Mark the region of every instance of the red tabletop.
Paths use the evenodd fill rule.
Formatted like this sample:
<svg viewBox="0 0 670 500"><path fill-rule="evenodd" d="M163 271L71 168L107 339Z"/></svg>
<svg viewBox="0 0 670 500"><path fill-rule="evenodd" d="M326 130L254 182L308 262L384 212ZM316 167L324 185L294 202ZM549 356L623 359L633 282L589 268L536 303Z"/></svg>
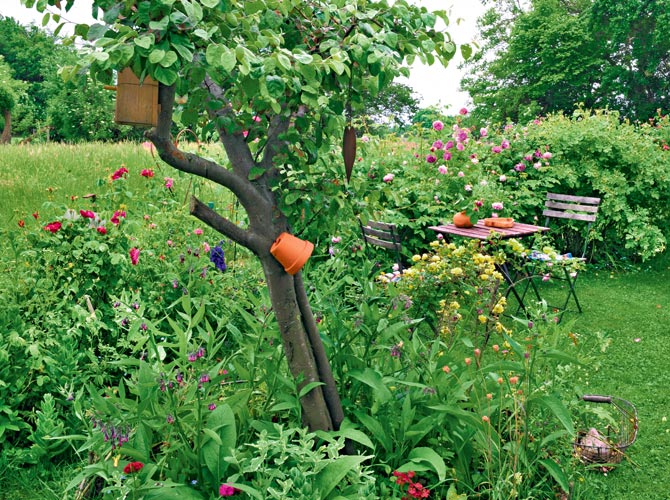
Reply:
<svg viewBox="0 0 670 500"><path fill-rule="evenodd" d="M483 220L479 220L472 228L459 228L450 223L443 225L428 227L439 233L464 237L482 240L488 240L493 232L497 233L503 239L526 236L541 232L549 231L549 227L538 226L516 222L511 228L501 228L485 226Z"/></svg>

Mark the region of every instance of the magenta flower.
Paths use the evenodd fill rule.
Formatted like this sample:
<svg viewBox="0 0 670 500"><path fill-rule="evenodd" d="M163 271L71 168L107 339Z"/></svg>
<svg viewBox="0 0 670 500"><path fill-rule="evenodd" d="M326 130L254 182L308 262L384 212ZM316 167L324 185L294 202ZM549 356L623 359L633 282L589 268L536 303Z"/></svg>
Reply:
<svg viewBox="0 0 670 500"><path fill-rule="evenodd" d="M435 150L439 150L443 148L444 147L444 143L440 140L436 140L433 144L432 146Z"/></svg>
<svg viewBox="0 0 670 500"><path fill-rule="evenodd" d="M111 224L118 225L120 222L120 217L126 217L126 212L121 210L116 210L110 220Z"/></svg>
<svg viewBox="0 0 670 500"><path fill-rule="evenodd" d="M390 173L389 173L385 175L384 176L382 180L383 180L383 182L389 183L393 181L394 177L394 174Z"/></svg>
<svg viewBox="0 0 670 500"><path fill-rule="evenodd" d="M437 157L431 153L426 156L426 161L431 164L436 162L437 161Z"/></svg>
<svg viewBox="0 0 670 500"><path fill-rule="evenodd" d="M438 172L443 175L447 174L448 172L448 170L446 166L442 165L438 167Z"/></svg>
<svg viewBox="0 0 670 500"><path fill-rule="evenodd" d="M215 405L217 404L211 403L208 405L208 409L211 411L215 410L217 406Z"/></svg>
<svg viewBox="0 0 670 500"><path fill-rule="evenodd" d="M234 496L239 490L230 485L226 483L225 483L220 486L219 491L219 495L223 497L230 496Z"/></svg>
<svg viewBox="0 0 670 500"><path fill-rule="evenodd" d="M437 120L433 122L432 126L434 130L439 131L443 130L444 126L443 122L439 120Z"/></svg>
<svg viewBox="0 0 670 500"><path fill-rule="evenodd" d="M96 229L96 231L102 235L108 234L107 233L107 231L105 227L103 226L98 226Z"/></svg>
<svg viewBox="0 0 670 500"><path fill-rule="evenodd" d="M86 218L94 219L96 217L94 212L89 210L80 210L80 213L81 217Z"/></svg>
<svg viewBox="0 0 670 500"><path fill-rule="evenodd" d="M495 202L493 203L492 204L492 209L498 211L503 210L503 203L501 202Z"/></svg>
<svg viewBox="0 0 670 500"><path fill-rule="evenodd" d="M44 226L44 229L54 234L58 232L62 227L62 226L61 222L57 221L48 224Z"/></svg>
<svg viewBox="0 0 670 500"><path fill-rule="evenodd" d="M173 179L169 177L165 177L164 179L165 183L165 187L168 189L170 189L173 187L174 181Z"/></svg>
<svg viewBox="0 0 670 500"><path fill-rule="evenodd" d="M201 235L203 234L203 230L199 228L197 228L192 232L196 235Z"/></svg>
<svg viewBox="0 0 670 500"><path fill-rule="evenodd" d="M123 177L123 176L129 172L127 168L122 166L122 167L117 170L112 174L111 179L112 181L117 180Z"/></svg>
<svg viewBox="0 0 670 500"><path fill-rule="evenodd" d="M150 178L154 177L154 171L151 169L143 169L140 174L142 176L147 177L145 178Z"/></svg>
<svg viewBox="0 0 670 500"><path fill-rule="evenodd" d="M523 172L526 168L525 164L523 163L519 163L515 165L514 168L517 172Z"/></svg>
<svg viewBox="0 0 670 500"><path fill-rule="evenodd" d="M502 149L508 149L510 146L510 142L506 139L502 141L501 146Z"/></svg>
<svg viewBox="0 0 670 500"><path fill-rule="evenodd" d="M443 158L446 162L447 161L451 160L452 156L452 153L448 151L445 151L444 156L443 154Z"/></svg>
<svg viewBox="0 0 670 500"><path fill-rule="evenodd" d="M502 148L503 147L495 145L497 146L493 146L491 149L493 153L500 153L502 152Z"/></svg>
<svg viewBox="0 0 670 500"><path fill-rule="evenodd" d="M129 253L132 265L137 265L139 260L140 251L138 248L134 247L130 249Z"/></svg>
<svg viewBox="0 0 670 500"><path fill-rule="evenodd" d="M480 136L482 137L486 137L488 135L488 131L487 128L481 128L480 131Z"/></svg>
<svg viewBox="0 0 670 500"><path fill-rule="evenodd" d="M460 115L467 115L468 113L468 112L467 108L464 107L460 109L459 112Z"/></svg>

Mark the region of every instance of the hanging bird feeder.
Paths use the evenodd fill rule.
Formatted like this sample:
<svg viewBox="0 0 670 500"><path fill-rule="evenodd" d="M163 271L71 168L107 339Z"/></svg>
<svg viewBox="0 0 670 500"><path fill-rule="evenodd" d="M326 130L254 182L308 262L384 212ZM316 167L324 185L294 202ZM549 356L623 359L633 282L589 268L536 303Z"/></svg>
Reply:
<svg viewBox="0 0 670 500"><path fill-rule="evenodd" d="M117 74L117 86L106 86L105 89L117 91L115 118L115 122L119 124L143 127L157 127L159 110L158 97L158 82L147 75L141 83L131 68L125 68Z"/></svg>

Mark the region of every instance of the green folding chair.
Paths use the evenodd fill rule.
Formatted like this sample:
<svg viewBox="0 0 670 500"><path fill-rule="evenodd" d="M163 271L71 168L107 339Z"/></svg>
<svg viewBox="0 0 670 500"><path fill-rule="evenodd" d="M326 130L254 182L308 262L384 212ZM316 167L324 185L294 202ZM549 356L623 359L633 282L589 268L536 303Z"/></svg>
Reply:
<svg viewBox="0 0 670 500"><path fill-rule="evenodd" d="M384 248L391 251L394 255L399 272L402 273L404 269L402 258L402 243L395 224L369 220L365 225L359 220L362 234L367 249L370 245Z"/></svg>
<svg viewBox="0 0 670 500"><path fill-rule="evenodd" d="M560 265L563 272L550 279L566 282L567 293L564 301L558 305L549 307L559 312L558 321L560 321L572 298L580 314L582 310L575 287L578 276L577 272L572 270L569 264L576 261L585 261L589 242L590 231L597 215L601 199L596 197L589 197L577 196L554 193L547 193L543 214L545 218L545 226L553 229L557 228L557 221L563 221L561 233L564 237L565 253L558 259L551 259L555 265ZM547 261L547 256L538 252L533 252L529 258L530 269L526 277L527 283L522 295L522 301L530 288L539 302L541 299L540 287L543 282L541 276L536 274L535 270L540 260Z"/></svg>

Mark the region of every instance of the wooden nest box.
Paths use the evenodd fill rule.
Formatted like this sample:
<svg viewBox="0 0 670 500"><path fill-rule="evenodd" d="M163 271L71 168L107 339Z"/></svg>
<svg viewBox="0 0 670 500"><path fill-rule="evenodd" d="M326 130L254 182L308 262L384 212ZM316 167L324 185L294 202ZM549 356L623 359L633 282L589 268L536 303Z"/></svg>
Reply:
<svg viewBox="0 0 670 500"><path fill-rule="evenodd" d="M117 94L116 101L115 122L119 124L144 127L157 127L159 110L158 97L158 82L147 75L142 83L129 66L118 73L116 90Z"/></svg>

